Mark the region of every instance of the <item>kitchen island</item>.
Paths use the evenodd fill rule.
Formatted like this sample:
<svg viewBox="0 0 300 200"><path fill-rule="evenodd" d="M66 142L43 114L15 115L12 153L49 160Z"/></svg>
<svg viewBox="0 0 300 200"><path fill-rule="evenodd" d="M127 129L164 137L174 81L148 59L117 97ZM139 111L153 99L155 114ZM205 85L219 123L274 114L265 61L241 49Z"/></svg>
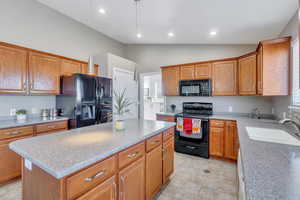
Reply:
<svg viewBox="0 0 300 200"><path fill-rule="evenodd" d="M175 123L157 121L141 120L126 120L125 131L116 131L112 123L97 125L58 133L54 134L21 140L16 141L10 144L11 149L23 157L22 175L23 187L23 200L64 200L103 199L107 200L122 199L139 200L146 199L150 199L159 191L161 187L168 179L172 173L174 168L174 129Z"/></svg>

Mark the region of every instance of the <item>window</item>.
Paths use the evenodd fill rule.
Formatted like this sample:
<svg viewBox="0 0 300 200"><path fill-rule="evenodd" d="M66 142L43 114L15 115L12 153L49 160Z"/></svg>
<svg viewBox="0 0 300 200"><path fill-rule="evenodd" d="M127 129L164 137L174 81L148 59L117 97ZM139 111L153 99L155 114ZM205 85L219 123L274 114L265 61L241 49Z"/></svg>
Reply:
<svg viewBox="0 0 300 200"><path fill-rule="evenodd" d="M292 87L292 100L293 105L300 106L300 87L299 83L300 79L299 68L299 41L298 39L294 39L292 43L292 63L291 63L293 67L292 68L292 78L293 82Z"/></svg>

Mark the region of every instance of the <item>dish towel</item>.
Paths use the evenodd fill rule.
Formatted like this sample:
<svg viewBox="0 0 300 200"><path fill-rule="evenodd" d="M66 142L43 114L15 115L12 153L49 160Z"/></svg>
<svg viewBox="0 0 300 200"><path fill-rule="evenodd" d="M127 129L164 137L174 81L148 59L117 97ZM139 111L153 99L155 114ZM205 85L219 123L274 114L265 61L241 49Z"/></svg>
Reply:
<svg viewBox="0 0 300 200"><path fill-rule="evenodd" d="M184 121L183 125L183 129L184 133L190 135L192 134L192 130L193 126L192 119L190 118L184 118L183 121Z"/></svg>
<svg viewBox="0 0 300 200"><path fill-rule="evenodd" d="M200 136L202 138L201 123L201 119L192 119L192 134L194 134Z"/></svg>
<svg viewBox="0 0 300 200"><path fill-rule="evenodd" d="M177 119L177 123L176 127L177 131L182 132L183 132L183 118L182 117L178 117Z"/></svg>

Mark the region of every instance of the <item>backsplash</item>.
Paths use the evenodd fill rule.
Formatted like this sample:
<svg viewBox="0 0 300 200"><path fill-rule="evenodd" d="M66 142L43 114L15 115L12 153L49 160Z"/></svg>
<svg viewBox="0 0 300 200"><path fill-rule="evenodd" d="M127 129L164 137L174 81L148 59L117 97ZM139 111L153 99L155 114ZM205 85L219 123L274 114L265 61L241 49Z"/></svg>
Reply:
<svg viewBox="0 0 300 200"><path fill-rule="evenodd" d="M257 108L259 109L261 113L266 114L272 114L272 99L269 97L244 96L243 96L224 97L219 96L221 97L166 97L166 101L167 109L166 111L170 112L170 107L171 103L176 105L176 110L181 112L182 108L182 103L185 102L204 102L213 103L214 109L213 111L219 113L233 112L234 113L250 113L252 109Z"/></svg>
<svg viewBox="0 0 300 200"><path fill-rule="evenodd" d="M27 110L28 114L31 115L38 115L40 114L40 110L44 108L55 108L55 96L0 96L0 119L6 118L6 117L10 116L10 109L14 108L17 109L23 109ZM32 109L35 109L36 113L32 113Z"/></svg>

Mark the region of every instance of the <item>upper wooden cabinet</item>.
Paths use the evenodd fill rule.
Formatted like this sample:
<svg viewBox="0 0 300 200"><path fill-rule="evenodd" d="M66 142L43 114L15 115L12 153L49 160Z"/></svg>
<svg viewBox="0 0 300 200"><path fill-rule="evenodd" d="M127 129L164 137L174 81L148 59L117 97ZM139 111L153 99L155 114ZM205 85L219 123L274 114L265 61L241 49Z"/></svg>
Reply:
<svg viewBox="0 0 300 200"><path fill-rule="evenodd" d="M187 65L185 66L181 66L180 69L180 80L194 80L195 78L195 66L193 65Z"/></svg>
<svg viewBox="0 0 300 200"><path fill-rule="evenodd" d="M258 95L262 95L263 88L262 87L262 63L263 65L262 60L262 49L261 45L258 49L257 54L257 93Z"/></svg>
<svg viewBox="0 0 300 200"><path fill-rule="evenodd" d="M212 68L212 74L213 74L212 78L213 96L233 96L237 95L237 60L229 60L231 61L217 62L213 63Z"/></svg>
<svg viewBox="0 0 300 200"><path fill-rule="evenodd" d="M12 93L25 94L27 91L27 52L24 50L19 49L0 45L0 93Z"/></svg>
<svg viewBox="0 0 300 200"><path fill-rule="evenodd" d="M239 94L242 95L256 95L257 75L256 73L257 65L256 53L239 59L238 63L239 81Z"/></svg>
<svg viewBox="0 0 300 200"><path fill-rule="evenodd" d="M60 59L56 57L45 55L45 54L30 52L29 57L29 69L30 79L29 83L30 87L30 93L45 94L59 94L60 90L60 79L59 81L60 73Z"/></svg>
<svg viewBox="0 0 300 200"><path fill-rule="evenodd" d="M75 73L81 73L82 69L80 68L82 68L81 63L69 60L63 59L62 58L61 65L61 70L60 75L71 75Z"/></svg>
<svg viewBox="0 0 300 200"><path fill-rule="evenodd" d="M211 69L212 64L210 63L201 63L203 64L199 64L195 65L195 79L207 79L211 78Z"/></svg>
<svg viewBox="0 0 300 200"><path fill-rule="evenodd" d="M162 68L162 76L163 92L165 96L178 96L179 94L179 86L180 72L180 68L177 66L173 67L168 67Z"/></svg>
<svg viewBox="0 0 300 200"><path fill-rule="evenodd" d="M258 55L259 53L258 60L258 90L260 95L267 96L284 96L289 95L289 81L290 59L290 43L291 37L284 37L286 38L281 38L273 40L269 40L260 42L258 50Z"/></svg>

